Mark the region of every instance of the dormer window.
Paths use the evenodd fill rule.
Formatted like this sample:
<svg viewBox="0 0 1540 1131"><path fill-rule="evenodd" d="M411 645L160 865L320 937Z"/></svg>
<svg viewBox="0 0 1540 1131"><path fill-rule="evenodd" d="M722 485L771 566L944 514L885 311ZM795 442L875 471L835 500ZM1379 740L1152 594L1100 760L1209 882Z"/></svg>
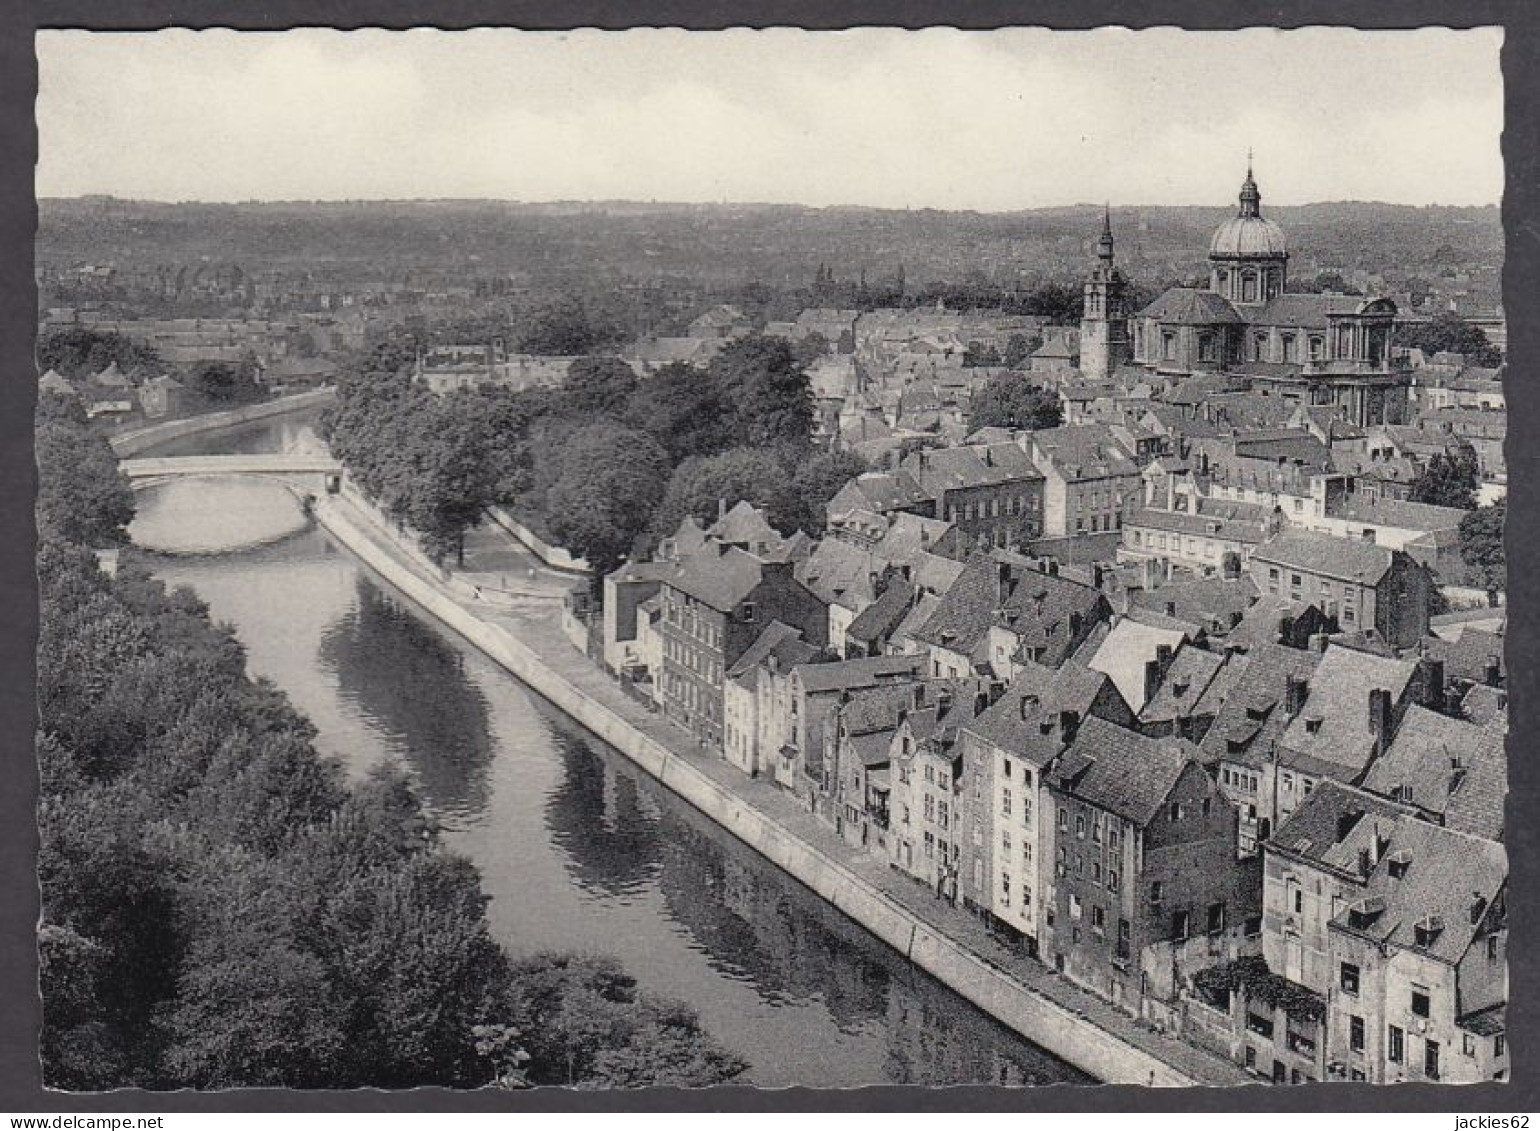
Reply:
<svg viewBox="0 0 1540 1131"><path fill-rule="evenodd" d="M1305 724L1307 733L1313 735L1319 734L1321 730L1323 719L1318 716L1306 717Z"/></svg>
<svg viewBox="0 0 1540 1131"><path fill-rule="evenodd" d="M739 606L739 618L742 623L752 623L756 617L756 605L752 602L746 602Z"/></svg>
<svg viewBox="0 0 1540 1131"><path fill-rule="evenodd" d="M1427 948L1434 944L1444 928L1444 921L1440 916L1430 915L1417 922L1414 928L1415 942L1418 947Z"/></svg>

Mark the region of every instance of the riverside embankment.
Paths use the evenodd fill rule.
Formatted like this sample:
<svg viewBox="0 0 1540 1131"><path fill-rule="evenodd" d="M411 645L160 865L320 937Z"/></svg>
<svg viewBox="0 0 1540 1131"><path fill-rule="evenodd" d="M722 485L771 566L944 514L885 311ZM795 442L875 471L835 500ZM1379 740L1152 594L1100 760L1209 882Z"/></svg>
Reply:
<svg viewBox="0 0 1540 1131"><path fill-rule="evenodd" d="M111 437L110 443L115 454L121 458L139 455L156 446L202 433L217 432L264 419L314 409L329 403L334 398L334 389L323 388L225 411L202 414L165 421L130 430Z"/></svg>
<svg viewBox="0 0 1540 1131"><path fill-rule="evenodd" d="M970 917L929 899L875 860L851 850L772 787L742 778L724 763L690 747L687 739L626 697L597 668L563 641L550 609L500 610L466 597L425 571L393 531L350 501L328 497L317 504L316 519L339 542L404 595L634 763L641 770L962 997L1034 1043L1107 1082L1165 1085L1245 1083L1248 1078L1234 1065L1141 1026L1024 957L1005 955Z"/></svg>

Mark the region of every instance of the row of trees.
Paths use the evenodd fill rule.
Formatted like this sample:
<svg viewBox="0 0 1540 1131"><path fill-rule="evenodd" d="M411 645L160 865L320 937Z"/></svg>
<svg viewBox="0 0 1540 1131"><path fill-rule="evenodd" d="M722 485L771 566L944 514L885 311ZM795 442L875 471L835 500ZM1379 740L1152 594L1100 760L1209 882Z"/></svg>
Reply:
<svg viewBox="0 0 1540 1131"><path fill-rule="evenodd" d="M559 390L486 389L434 396L412 382L393 347L385 347L340 384L338 402L325 421L333 450L372 499L419 533L425 550L441 558L455 553L487 504L508 504L527 522L605 573L674 529L687 513L707 523L721 504L747 499L764 508L781 531L821 532L826 500L865 465L857 457L815 450L811 443L814 409L809 381L793 348L782 339L753 336L727 346L704 370L674 363L642 381L626 363L609 356L579 358Z"/></svg>
<svg viewBox="0 0 1540 1131"><path fill-rule="evenodd" d="M124 541L125 489L103 443L61 409L41 419L39 712L42 1058L47 1085L71 1089L267 1086L332 1087L544 1083L594 1086L717 1083L742 1071L743 1064L705 1035L688 1007L651 998L610 961L549 956L511 964L490 934L478 875L470 862L447 851L405 776L389 767L350 787L337 764L315 753L313 727L269 684L247 678L242 648L188 589L171 592L135 567L108 578L87 546Z"/></svg>

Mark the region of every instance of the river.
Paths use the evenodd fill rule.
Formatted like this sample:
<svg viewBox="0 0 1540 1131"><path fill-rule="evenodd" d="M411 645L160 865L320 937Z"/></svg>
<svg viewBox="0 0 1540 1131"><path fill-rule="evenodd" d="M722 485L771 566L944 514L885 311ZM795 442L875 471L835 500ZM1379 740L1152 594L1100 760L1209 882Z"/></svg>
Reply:
<svg viewBox="0 0 1540 1131"><path fill-rule="evenodd" d="M447 845L474 860L481 872L494 932L514 957L557 948L615 955L646 990L688 1001L709 1031L751 1064L743 1080L760 1086L1087 1082L1086 1075L1017 1036L923 973L651 780L454 634L434 623L312 525L278 542L199 556L143 554L163 581L192 587L247 648L250 670L281 687L318 728L317 746L358 775L385 759L405 765L443 827ZM141 492L141 512L167 550L167 531L179 523L193 546L236 502L245 514L254 508L251 483L205 480ZM164 445L153 455L283 451L314 442L313 417L297 415ZM266 489L276 514L289 515L293 499L277 485Z"/></svg>

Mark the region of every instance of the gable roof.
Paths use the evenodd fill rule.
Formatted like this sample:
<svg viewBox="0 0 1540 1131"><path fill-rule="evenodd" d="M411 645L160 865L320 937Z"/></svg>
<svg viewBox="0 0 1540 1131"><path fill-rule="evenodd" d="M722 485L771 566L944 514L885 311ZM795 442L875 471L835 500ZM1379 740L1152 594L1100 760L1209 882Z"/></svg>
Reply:
<svg viewBox="0 0 1540 1131"><path fill-rule="evenodd" d="M683 560L672 574L662 579L664 584L673 587L719 612L729 612L749 596L761 581L764 562L736 547L728 547L719 555L715 547L709 546Z"/></svg>
<svg viewBox="0 0 1540 1131"><path fill-rule="evenodd" d="M727 677L735 679L752 674L759 665L772 654L779 653L788 642L800 642L808 654L795 659L793 663L803 663L818 653L817 649L801 641L802 631L778 621L771 621L761 633L726 673ZM795 655L798 649L791 649L790 654Z"/></svg>
<svg viewBox="0 0 1540 1131"><path fill-rule="evenodd" d="M1360 584L1377 585L1389 571L1394 561L1393 552L1381 545L1293 528L1286 528L1253 551L1253 560Z"/></svg>
<svg viewBox="0 0 1540 1131"><path fill-rule="evenodd" d="M1061 712L1074 711L1077 723L1092 716L1092 706L1109 686L1109 677L1070 662L1055 670L1028 662L1004 690L999 699L966 728L980 741L1043 768L1064 749Z"/></svg>
<svg viewBox="0 0 1540 1131"><path fill-rule="evenodd" d="M1443 817L1455 795L1463 790L1475 761L1495 757L1504 763L1502 743L1486 742L1486 728L1413 705L1406 712L1388 751L1372 765L1362 785L1366 790L1401 800L1437 817ZM1484 827L1502 828L1500 795L1495 817L1475 813L1476 805L1466 809ZM1488 785L1493 775L1482 774L1481 788Z"/></svg>
<svg viewBox="0 0 1540 1131"><path fill-rule="evenodd" d="M1322 772L1333 772L1351 779L1363 771L1374 754L1375 734L1370 722L1369 701L1372 690L1388 690L1393 705L1400 702L1417 671L1417 663L1379 656L1330 643L1310 679L1309 693L1298 716L1290 721L1278 744L1284 761Z"/></svg>
<svg viewBox="0 0 1540 1131"><path fill-rule="evenodd" d="M1197 749L1183 739L1152 739L1093 716L1083 722L1053 777L1054 788L1128 820L1142 828L1153 820L1188 765L1197 761Z"/></svg>
<svg viewBox="0 0 1540 1131"><path fill-rule="evenodd" d="M1169 582L1154 589L1134 590L1129 596L1131 606L1165 613L1184 621L1201 625L1210 636L1223 635L1231 629L1233 616L1243 616L1258 600L1259 592L1251 575L1242 573L1238 578L1217 577Z"/></svg>
<svg viewBox="0 0 1540 1131"><path fill-rule="evenodd" d="M1174 653L1187 640L1187 633L1181 629L1148 625L1125 616L1112 626L1105 640L1087 665L1093 670L1105 673L1111 678L1125 700L1137 713L1145 705L1145 663L1156 659L1158 647L1165 646Z"/></svg>
<svg viewBox="0 0 1540 1131"><path fill-rule="evenodd" d="M845 633L847 640L867 645L892 634L913 605L917 590L911 582L898 578L890 581L876 599L857 615L847 628Z"/></svg>
<svg viewBox="0 0 1540 1131"><path fill-rule="evenodd" d="M1139 713L1139 722L1149 724L1162 723L1195 715L1202 696L1226 662L1226 657L1189 645L1183 645L1176 653L1156 692Z"/></svg>
<svg viewBox="0 0 1540 1131"><path fill-rule="evenodd" d="M1151 319L1164 323L1206 325L1242 323L1243 319L1228 301L1210 291L1183 287L1172 287L1138 313L1137 317Z"/></svg>
<svg viewBox="0 0 1540 1131"><path fill-rule="evenodd" d="M883 683L910 682L924 669L924 658L917 655L887 655L824 663L801 664L794 671L806 692L814 694L876 686Z"/></svg>
<svg viewBox="0 0 1540 1131"><path fill-rule="evenodd" d="M1382 839L1397 820L1413 812L1410 808L1386 798L1327 778L1303 799L1298 807L1279 827L1265 846L1266 851L1337 871L1358 875L1359 848L1367 846L1378 828Z"/></svg>
<svg viewBox="0 0 1540 1131"><path fill-rule="evenodd" d="M1274 643L1260 643L1245 655L1246 663L1239 668L1200 747L1206 760L1211 763L1223 760L1249 765L1259 765L1271 757L1271 750L1288 723L1283 704L1288 678L1311 680L1322 657L1320 653L1288 647Z"/></svg>

